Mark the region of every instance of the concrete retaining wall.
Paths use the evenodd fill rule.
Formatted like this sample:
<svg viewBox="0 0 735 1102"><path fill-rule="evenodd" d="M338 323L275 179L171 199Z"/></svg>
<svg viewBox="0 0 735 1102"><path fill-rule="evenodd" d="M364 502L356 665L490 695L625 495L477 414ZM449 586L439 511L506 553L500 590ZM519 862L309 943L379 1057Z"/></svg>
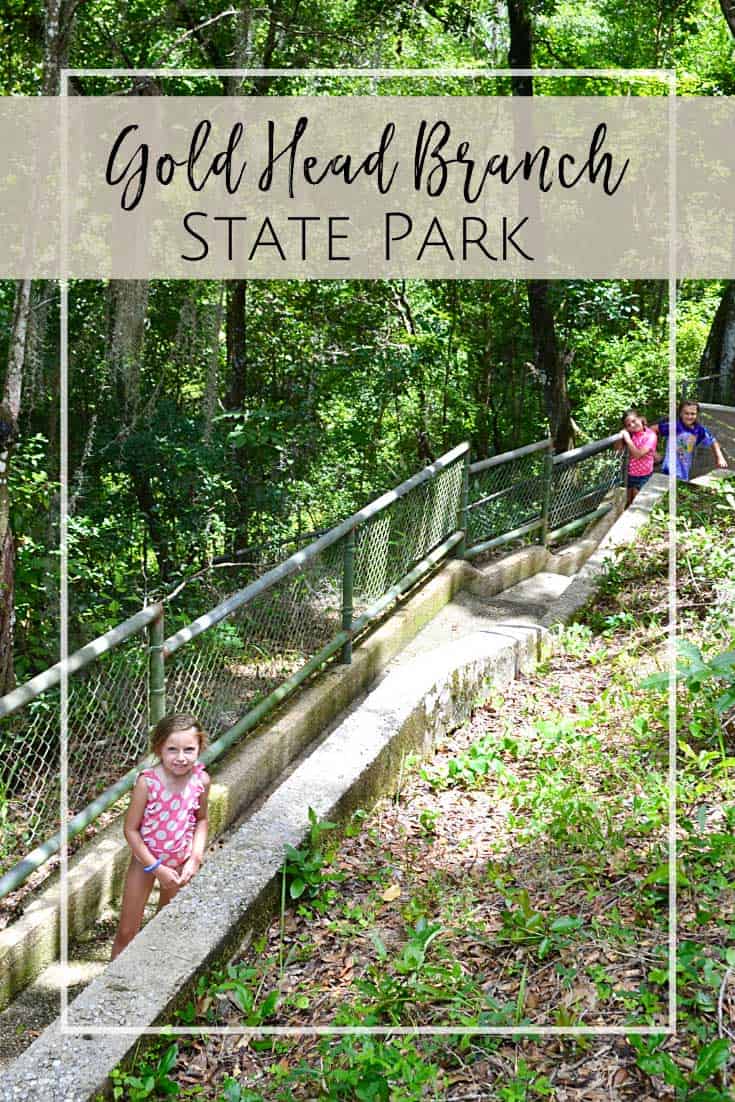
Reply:
<svg viewBox="0 0 735 1102"><path fill-rule="evenodd" d="M319 817L342 820L357 806L369 806L379 794L392 788L402 759L408 752L427 752L435 738L466 720L479 694L491 683L503 684L534 664L544 634L540 628L499 625L423 655L389 674L376 690L329 735L219 851L212 854L199 875L70 1006L69 1025L78 1035L62 1037L58 1024L50 1028L11 1066L2 1083L2 1102L17 1102L30 1096L50 1102L84 1102L106 1086L110 1071L135 1048L138 1033L157 1022L165 1021L202 969L227 954L270 913L279 887L284 844L301 845L308 834L308 808L313 807ZM123 1028L132 1032L100 1032Z"/></svg>
<svg viewBox="0 0 735 1102"><path fill-rule="evenodd" d="M285 769L351 705L416 634L478 573L467 564L452 559L354 650L351 666L334 666L290 701L252 737L232 750L223 761L213 767L214 782L210 807L210 838L214 837L243 814L250 805L278 779ZM0 933L0 1009L58 957L60 940L60 885L57 873L27 906L21 918ZM68 884L69 936L72 940L85 932L121 891L130 855L119 820L103 831L70 861ZM488 569L482 584L498 587L495 592L533 575L548 556L542 549L529 548Z"/></svg>
<svg viewBox="0 0 735 1102"><path fill-rule="evenodd" d="M535 662L545 634L542 628L499 623L432 651L393 672L328 736L221 849L212 854L197 878L135 941L70 1007L70 1022L79 1031L77 1037L61 1036L58 1025L49 1028L11 1067L0 1085L0 1099L16 1102L28 1094L55 1102L84 1102L106 1086L109 1073L132 1049L141 1030L167 1019L199 971L219 959L272 912L285 842L298 847L307 835L309 805L322 817L342 819L358 806L366 806L393 785L402 757L409 751L427 752L437 736L462 723L490 682L501 685ZM570 574L596 548L593 538L554 555L534 546L481 569L452 561L356 650L352 666L334 668L298 698L244 747L233 753L216 776L219 792L215 814L221 826L234 820L376 677L385 666L463 586L486 598L544 570ZM128 856L117 826L76 862L72 872L74 931L109 899ZM58 937L58 886L46 892L44 924L40 919L40 901L8 934L33 918L37 923L35 937L17 952L17 976L43 953L54 956ZM616 520L614 514L598 522L597 537ZM102 1034L96 1031L122 1026L131 1032Z"/></svg>

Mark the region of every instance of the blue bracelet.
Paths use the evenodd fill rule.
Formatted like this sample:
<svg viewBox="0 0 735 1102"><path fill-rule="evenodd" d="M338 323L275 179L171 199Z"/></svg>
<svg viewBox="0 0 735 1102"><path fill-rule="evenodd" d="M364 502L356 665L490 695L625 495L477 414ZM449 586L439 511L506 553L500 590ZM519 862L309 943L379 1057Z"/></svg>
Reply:
<svg viewBox="0 0 735 1102"><path fill-rule="evenodd" d="M159 857L153 864L143 867L143 872L148 873L152 872L155 870L163 863L164 859L163 857Z"/></svg>

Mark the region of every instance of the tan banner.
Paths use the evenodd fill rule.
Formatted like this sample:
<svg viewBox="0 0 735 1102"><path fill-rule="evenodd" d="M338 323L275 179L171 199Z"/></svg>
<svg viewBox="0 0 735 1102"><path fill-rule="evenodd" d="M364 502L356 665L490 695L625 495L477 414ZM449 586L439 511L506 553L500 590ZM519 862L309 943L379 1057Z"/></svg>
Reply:
<svg viewBox="0 0 735 1102"><path fill-rule="evenodd" d="M0 275L5 277L228 278L541 278L667 278L675 264L680 276L735 276L732 211L735 177L732 99L671 101L666 98L324 97L240 98L112 97L0 100L0 140L7 156L0 180ZM675 142L670 143L672 107L676 116Z"/></svg>

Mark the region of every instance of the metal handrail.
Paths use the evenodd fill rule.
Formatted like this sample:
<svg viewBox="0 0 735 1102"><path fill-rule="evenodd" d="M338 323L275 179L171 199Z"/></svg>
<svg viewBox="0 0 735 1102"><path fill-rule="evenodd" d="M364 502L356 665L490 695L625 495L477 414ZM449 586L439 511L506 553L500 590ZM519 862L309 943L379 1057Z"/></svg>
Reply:
<svg viewBox="0 0 735 1102"><path fill-rule="evenodd" d="M280 582L296 573L323 551L450 466L469 452L469 444L462 443L392 490L385 493L319 538L166 640L150 640L151 672L156 667L159 682L163 676L163 661L182 646ZM337 652L344 650L382 612L458 546L464 538L463 530L451 533L354 621L350 604L349 626L345 626L298 670L246 713L234 726L208 747L201 759L207 764L217 759L244 733L254 727ZM68 821L65 831L60 831L36 848L0 878L0 899L16 888L61 848L63 838L70 839L82 832L90 823L131 789L143 763L139 763ZM162 605L158 603L143 610L76 652L65 664L70 673L77 671L145 627L154 624L162 631ZM63 665L59 663L3 699L7 707L0 715L9 714L59 682Z"/></svg>
<svg viewBox="0 0 735 1102"><path fill-rule="evenodd" d="M542 441L520 447L516 449L493 456L487 459L481 460L471 464L469 469L471 475L475 474L501 464L544 450L550 450L552 446L552 442L550 437Z"/></svg>
<svg viewBox="0 0 735 1102"><path fill-rule="evenodd" d="M64 663L60 662L49 668L0 699L0 718L10 715L26 704L60 683L65 666L68 675L74 674L140 631L161 615L162 606L159 602L145 608L73 653Z"/></svg>
<svg viewBox="0 0 735 1102"><path fill-rule="evenodd" d="M622 433L618 432L601 440L592 442L574 449L554 455L553 460L554 465L573 462L586 458L609 448L622 439Z"/></svg>
<svg viewBox="0 0 735 1102"><path fill-rule="evenodd" d="M230 596L214 608L168 638L164 643L164 656L169 657L185 643L195 638L276 584L297 572L318 555L347 535L355 528L369 520L469 452L469 444L465 442L456 447L391 491L387 492L330 530L303 550L297 552L241 590Z"/></svg>

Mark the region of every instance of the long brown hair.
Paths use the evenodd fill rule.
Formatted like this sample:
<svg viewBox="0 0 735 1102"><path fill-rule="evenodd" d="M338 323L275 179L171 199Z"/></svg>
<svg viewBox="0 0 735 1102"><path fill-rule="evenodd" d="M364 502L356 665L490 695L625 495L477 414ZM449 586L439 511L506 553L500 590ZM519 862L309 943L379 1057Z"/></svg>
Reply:
<svg viewBox="0 0 735 1102"><path fill-rule="evenodd" d="M170 735L176 732L183 731L194 728L198 738L200 754L206 746L208 741L208 735L202 728L197 718L191 713L172 713L163 717L155 726L150 736L150 751L160 757L160 750Z"/></svg>

